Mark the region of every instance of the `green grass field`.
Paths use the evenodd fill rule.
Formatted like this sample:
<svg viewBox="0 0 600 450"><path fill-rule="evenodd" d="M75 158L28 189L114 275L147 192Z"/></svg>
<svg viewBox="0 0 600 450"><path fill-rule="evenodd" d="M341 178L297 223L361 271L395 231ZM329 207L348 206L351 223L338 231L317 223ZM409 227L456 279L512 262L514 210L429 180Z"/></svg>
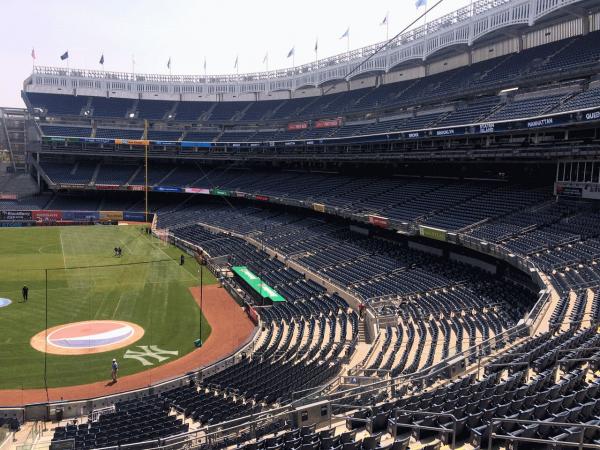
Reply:
<svg viewBox="0 0 600 450"><path fill-rule="evenodd" d="M137 350L137 345L154 345L164 350L179 351L178 355L161 362L153 360L153 367L172 361L194 350L193 342L199 335L199 310L188 288L199 284L198 264L188 257L184 266L179 266L179 250L141 232L138 226L82 226L74 227L0 228L0 297L11 299L13 304L0 309L0 389L43 388L46 373L48 387L75 385L109 379L112 357L119 359L121 376L150 369L136 359L122 359L126 349ZM30 338L48 327L80 321L103 319L123 320L138 324L146 330L144 336L130 346L99 354L79 356L63 356L48 354L46 362L43 354L30 346ZM21 303L21 288L25 283L30 289L28 303ZM203 341L209 336L210 327L203 318ZM122 246L123 258L113 257L114 246ZM205 284L216 282L211 273L204 271ZM46 308L45 269L49 269Z"/></svg>

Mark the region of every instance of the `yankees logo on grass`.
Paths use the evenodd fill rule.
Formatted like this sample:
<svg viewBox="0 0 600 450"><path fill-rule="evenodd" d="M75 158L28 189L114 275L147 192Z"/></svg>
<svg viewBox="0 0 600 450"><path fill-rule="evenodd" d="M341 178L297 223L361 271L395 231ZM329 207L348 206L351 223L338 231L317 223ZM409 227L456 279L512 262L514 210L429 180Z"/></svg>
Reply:
<svg viewBox="0 0 600 450"><path fill-rule="evenodd" d="M142 350L140 351L132 350L128 349L122 358L129 359L135 359L139 361L143 366L151 366L155 364L150 360L155 359L157 363L164 361L170 358L170 356L176 356L180 353L177 351L172 351L160 349L159 347L154 345L148 346L136 346Z"/></svg>
<svg viewBox="0 0 600 450"><path fill-rule="evenodd" d="M62 325L45 330L35 335L31 340L31 346L40 351L54 354L71 355L98 353L116 349L132 344L143 336L144 330L137 325L129 322L109 320L90 321L78 322Z"/></svg>

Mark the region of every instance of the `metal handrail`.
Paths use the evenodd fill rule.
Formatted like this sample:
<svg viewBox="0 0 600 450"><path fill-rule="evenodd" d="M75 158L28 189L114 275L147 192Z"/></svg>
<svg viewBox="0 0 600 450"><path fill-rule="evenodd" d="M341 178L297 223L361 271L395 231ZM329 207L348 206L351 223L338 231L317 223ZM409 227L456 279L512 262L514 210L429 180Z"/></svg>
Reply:
<svg viewBox="0 0 600 450"><path fill-rule="evenodd" d="M493 418L490 424L490 436L488 440L488 450L492 450L492 443L494 439L501 439L513 441L518 441L545 444L556 445L558 444L571 447L576 447L581 450L584 444L583 440L584 432L581 433L579 443L564 441L557 441L546 439L531 438L509 435L495 434L494 428L504 422L531 425L545 425L574 428L583 428L583 430L590 429L600 430L600 426L594 424L576 423L528 420L522 419L498 418ZM585 447L588 448L600 449L600 445L596 444L587 444L586 442Z"/></svg>

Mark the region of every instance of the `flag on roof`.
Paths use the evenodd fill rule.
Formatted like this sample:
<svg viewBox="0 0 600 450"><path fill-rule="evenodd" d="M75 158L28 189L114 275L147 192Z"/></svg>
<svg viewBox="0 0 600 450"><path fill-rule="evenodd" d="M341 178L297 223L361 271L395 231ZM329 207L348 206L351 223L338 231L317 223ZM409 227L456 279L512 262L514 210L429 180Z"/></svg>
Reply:
<svg viewBox="0 0 600 450"><path fill-rule="evenodd" d="M349 37L349 26L346 31L341 35L339 39L341 39Z"/></svg>
<svg viewBox="0 0 600 450"><path fill-rule="evenodd" d="M266 63L268 60L268 52L267 52L264 57L263 59L263 63Z"/></svg>
<svg viewBox="0 0 600 450"><path fill-rule="evenodd" d="M294 56L295 52L295 47L296 46L292 47L289 51L287 55L287 58L289 58L293 56Z"/></svg>
<svg viewBox="0 0 600 450"><path fill-rule="evenodd" d="M61 60L65 60L69 58L69 54L67 50L66 52L61 55L60 58Z"/></svg>
<svg viewBox="0 0 600 450"><path fill-rule="evenodd" d="M314 51L317 52L318 50L318 38L316 38L315 42Z"/></svg>
<svg viewBox="0 0 600 450"><path fill-rule="evenodd" d="M169 57L167 64L167 68L170 69L171 67L171 57Z"/></svg>
<svg viewBox="0 0 600 450"><path fill-rule="evenodd" d="M99 59L99 64L102 65L104 64L104 56L102 53L100 60Z"/></svg>
<svg viewBox="0 0 600 450"><path fill-rule="evenodd" d="M416 0L415 3L415 5L417 9L421 7L422 6L426 6L427 2L427 0Z"/></svg>
<svg viewBox="0 0 600 450"><path fill-rule="evenodd" d="M385 16L380 24L380 26L386 25L388 21L389 12L385 14L387 15Z"/></svg>
<svg viewBox="0 0 600 450"><path fill-rule="evenodd" d="M36 49L32 48L31 53L31 58L35 60L36 58L35 50Z"/></svg>
<svg viewBox="0 0 600 450"><path fill-rule="evenodd" d="M239 63L238 59L238 56L236 55L235 63L234 64L234 68L238 68L238 61Z"/></svg>

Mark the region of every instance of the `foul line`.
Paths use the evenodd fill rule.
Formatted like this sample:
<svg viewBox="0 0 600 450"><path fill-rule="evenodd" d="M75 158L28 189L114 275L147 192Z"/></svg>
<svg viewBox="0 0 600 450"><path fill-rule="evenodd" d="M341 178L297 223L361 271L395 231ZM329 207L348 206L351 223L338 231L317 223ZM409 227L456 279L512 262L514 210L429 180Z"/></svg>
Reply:
<svg viewBox="0 0 600 450"><path fill-rule="evenodd" d="M59 230L59 234L61 246L61 250L63 259L63 268L66 269L67 269L65 252L64 248L62 230ZM48 270L50 270L49 268Z"/></svg>

